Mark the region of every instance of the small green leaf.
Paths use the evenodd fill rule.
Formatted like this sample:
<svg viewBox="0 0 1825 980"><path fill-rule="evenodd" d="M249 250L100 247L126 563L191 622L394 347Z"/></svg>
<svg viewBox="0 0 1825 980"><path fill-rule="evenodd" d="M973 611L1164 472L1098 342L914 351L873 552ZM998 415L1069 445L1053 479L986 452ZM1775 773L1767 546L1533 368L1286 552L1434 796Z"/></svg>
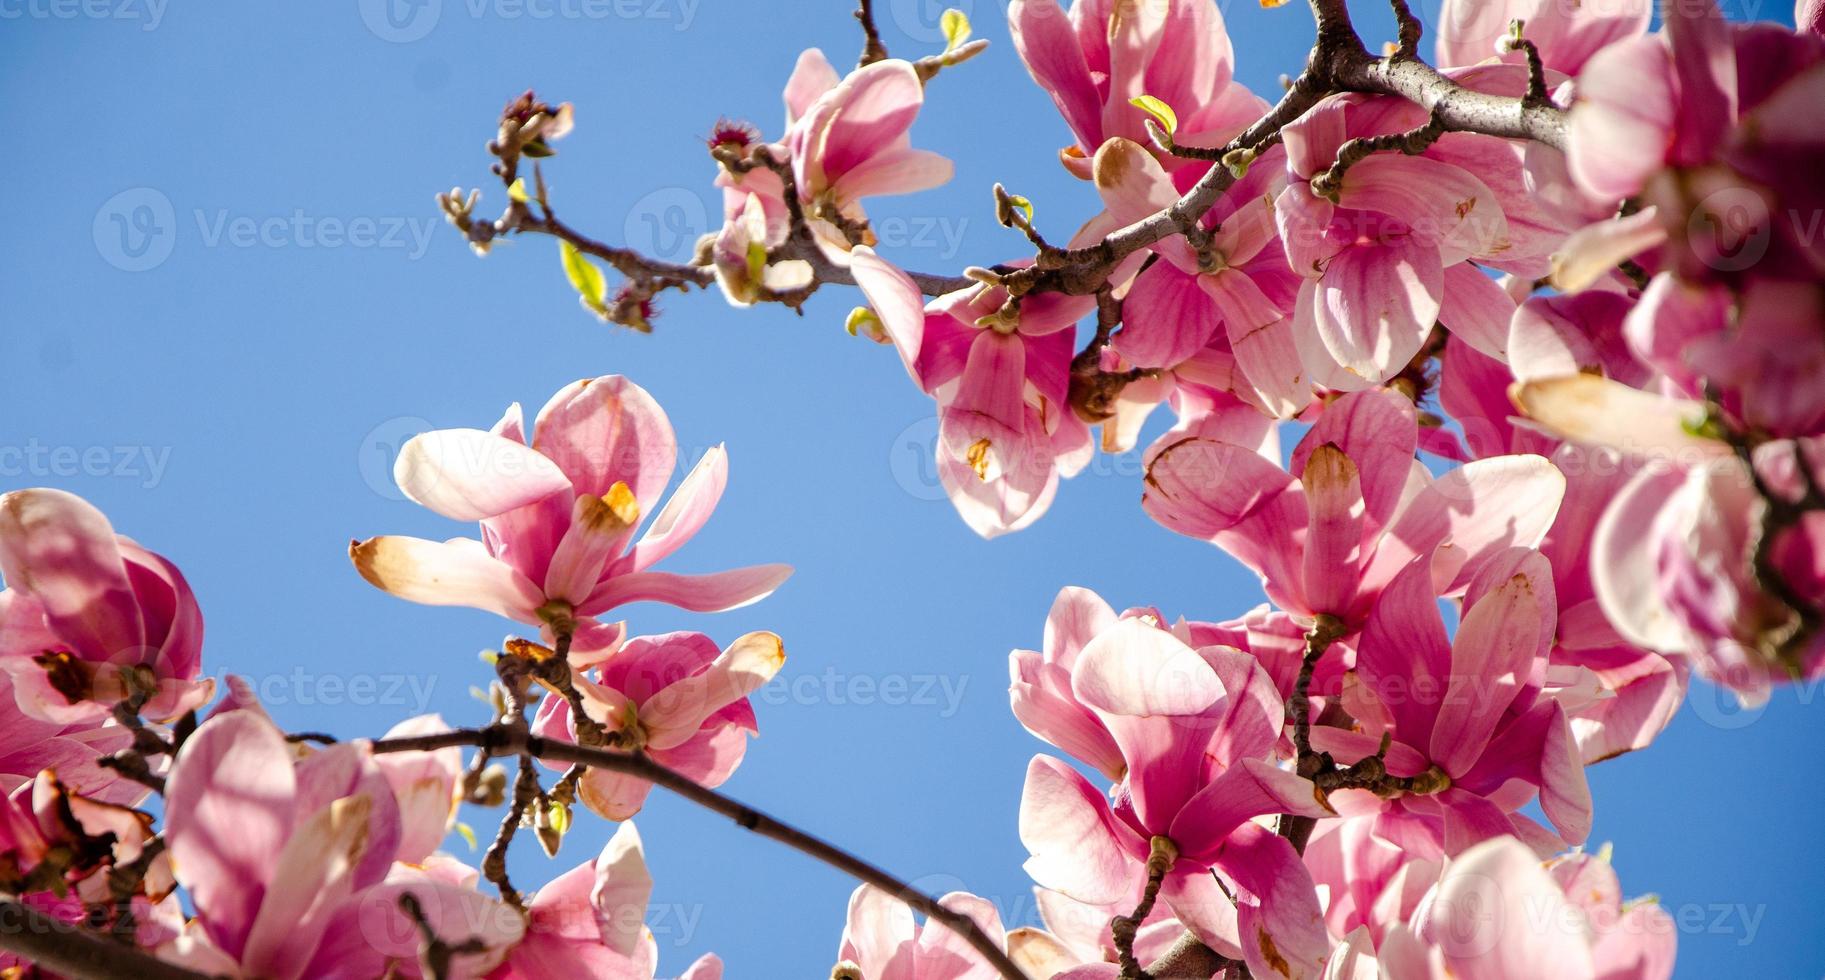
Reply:
<svg viewBox="0 0 1825 980"><path fill-rule="evenodd" d="M555 802L550 805L548 816L551 827L560 835L567 833L571 823L571 814L568 806L564 804Z"/></svg>
<svg viewBox="0 0 1825 980"><path fill-rule="evenodd" d="M522 177L514 180L507 190L509 197L514 201L523 204L528 203L529 199L524 178Z"/></svg>
<svg viewBox="0 0 1825 980"><path fill-rule="evenodd" d="M577 292L583 305L599 316L606 316L608 311L605 302L606 281L601 271L584 257L578 249L568 241L560 239L560 247L563 266L569 282Z"/></svg>
<svg viewBox="0 0 1825 980"><path fill-rule="evenodd" d="M972 36L972 27L966 14L957 8L949 8L941 16L941 28L946 41L946 52L954 50Z"/></svg>
<svg viewBox="0 0 1825 980"><path fill-rule="evenodd" d="M1141 95L1130 100L1131 104L1152 116L1166 131L1169 135L1176 134L1177 122L1176 114L1172 108L1163 101L1151 95Z"/></svg>
<svg viewBox="0 0 1825 980"><path fill-rule="evenodd" d="M1224 154L1221 162L1230 172L1233 177L1240 179L1245 176L1250 166L1257 156L1256 151L1248 147L1242 147Z"/></svg>
<svg viewBox="0 0 1825 980"><path fill-rule="evenodd" d="M1031 224L1034 219L1034 209L1030 200L1024 196L1014 195L1009 195L1008 202L1011 206L1019 208L1022 210L1028 223Z"/></svg>
<svg viewBox="0 0 1825 980"><path fill-rule="evenodd" d="M467 823L459 822L455 824L455 830L465 841L471 851L477 850L478 845L477 837L473 829Z"/></svg>
<svg viewBox="0 0 1825 980"><path fill-rule="evenodd" d="M852 336L859 336L865 332L871 338L881 333L882 329L878 316L868 306L856 306L846 319L845 330Z"/></svg>

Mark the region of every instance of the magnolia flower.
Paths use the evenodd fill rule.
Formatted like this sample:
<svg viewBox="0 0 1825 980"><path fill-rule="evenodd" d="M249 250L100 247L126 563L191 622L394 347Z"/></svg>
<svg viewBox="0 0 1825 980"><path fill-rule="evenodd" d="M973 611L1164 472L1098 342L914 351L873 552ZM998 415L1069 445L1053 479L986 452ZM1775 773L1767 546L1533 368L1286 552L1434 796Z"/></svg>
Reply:
<svg viewBox="0 0 1825 980"><path fill-rule="evenodd" d="M474 891L473 880L456 879L440 868L422 870L394 864L407 833L393 788L364 743L342 743L301 758L260 711L241 709L218 714L199 727L184 743L167 782L165 834L175 876L195 904L197 918L159 951L163 957L212 974L249 978L360 977L380 975L389 961L409 976L418 976L418 931L399 906L400 895L412 893L439 935L480 940L484 951L458 957L453 976L479 977L501 961L526 928L516 912ZM440 837L444 816L413 810L415 819L435 818Z"/></svg>
<svg viewBox="0 0 1825 980"><path fill-rule="evenodd" d="M912 908L880 890L864 884L852 893L838 955L839 961L830 974L832 980L992 980L1001 974L959 935L944 926L916 923ZM966 892L953 892L939 899L946 908L969 917L999 947L1006 940L999 915L992 903Z"/></svg>
<svg viewBox="0 0 1825 980"><path fill-rule="evenodd" d="M1353 679L1344 686L1342 704L1356 724L1349 729L1318 725L1311 730L1312 747L1347 765L1378 752L1385 737L1384 764L1389 775L1417 780L1414 791L1387 799L1356 789L1334 791L1330 799L1339 812L1443 817L1444 851L1451 855L1482 839L1516 832L1511 814L1538 793L1541 808L1567 843L1581 843L1590 828L1591 804L1581 756L1561 704L1540 696L1541 668L1554 638L1556 615L1551 567L1537 551L1515 547L1491 557L1469 585L1456 635L1447 640L1432 581L1432 561L1423 555L1404 568L1380 595L1357 645Z"/></svg>
<svg viewBox="0 0 1825 980"><path fill-rule="evenodd" d="M923 84L911 63L896 58L877 61L858 69L837 83L833 72L820 71L802 59L787 93L789 111L803 103L785 138L799 195L828 255L844 262L851 243L838 223L860 224L867 220L860 203L864 197L913 193L938 186L949 180L954 168L949 160L932 152L911 148L909 130L923 103ZM818 86L833 83L808 103L802 101Z"/></svg>
<svg viewBox="0 0 1825 980"><path fill-rule="evenodd" d="M1091 906L1135 908L1151 873L1160 875L1159 899L1207 944L1229 956L1246 956L1253 970L1264 976L1271 961L1293 976L1314 975L1327 947L1313 884L1290 843L1252 821L1269 812L1322 816L1309 782L1272 764L1285 708L1267 675L1248 654L1220 647L1195 650L1165 630L1131 618L1102 631L1078 654L1072 672L1072 696L1095 712L1121 751L1126 773L1111 802L1072 767L1052 758L1037 756L1029 766L1021 804L1020 835L1032 856L1025 867L1037 883ZM1214 870L1230 883L1233 903L1209 872Z"/></svg>
<svg viewBox="0 0 1825 980"><path fill-rule="evenodd" d="M1141 368L1172 367L1196 355L1221 333L1263 405L1276 415L1289 415L1310 400L1310 386L1303 371L1290 320L1300 279L1288 266L1275 223L1272 203L1286 181L1277 148L1255 163L1199 221L1210 241L1196 249L1184 237L1170 236L1151 247L1162 259L1141 272L1128 291L1123 308L1124 324L1111 345L1123 358ZM1127 225L1170 207L1201 173L1183 168L1175 181L1139 143L1119 138L1104 143L1095 153L1093 173L1104 203L1116 223Z"/></svg>
<svg viewBox="0 0 1825 980"><path fill-rule="evenodd" d="M759 732L749 695L775 676L786 658L779 636L764 631L745 634L720 653L712 640L699 633L680 632L657 636L632 638L590 674L572 675L587 715L604 729L616 748L645 751L652 759L706 786L720 786L741 763L748 737ZM640 810L652 784L624 774L592 767L579 782L579 797L588 807L609 819L624 820ZM567 740L576 738L569 701L554 694L543 699L533 725L542 735Z"/></svg>
<svg viewBox="0 0 1825 980"><path fill-rule="evenodd" d="M1151 96L1173 108L1180 122L1175 138L1184 145L1221 145L1266 112L1267 104L1232 80L1232 49L1218 6L1199 0L1161 0L1139 3L1128 0L1075 0L1067 17L1056 0L1013 0L1007 11L1014 46L1034 79L1049 94L1075 136L1075 143L1059 151L1060 160L1071 173L1086 179L1091 176L1090 159L1107 140L1120 137L1152 146L1144 124L1149 115L1130 101L1142 95ZM1159 161L1168 168L1184 167L1189 161L1160 152Z"/></svg>
<svg viewBox="0 0 1825 980"><path fill-rule="evenodd" d="M1112 934L1111 919L1132 913L1132 909L1092 906L1044 888L1034 888L1035 902L1044 928L1023 927L1008 931L1006 940L1009 957L1032 976L1055 978L1072 970L1071 977L1118 977L1119 953ZM1167 953L1184 936L1186 929L1162 902L1156 904L1135 934L1133 953L1141 963L1151 963Z"/></svg>
<svg viewBox="0 0 1825 980"><path fill-rule="evenodd" d="M657 971L658 947L651 932L643 924L653 882L645 863L641 840L632 822L621 824L595 861L580 864L538 890L527 904L525 935L499 968L488 974L489 980L571 980L584 976L617 980L652 980ZM679 980L720 980L723 965L714 955L706 954L690 966Z"/></svg>
<svg viewBox="0 0 1825 980"><path fill-rule="evenodd" d="M711 257L718 284L731 304L738 307L750 306L769 294L806 287L812 280L812 267L802 259L772 264L768 263L768 219L763 199L757 194L748 194L739 213L726 220L722 229L713 239Z"/></svg>
<svg viewBox="0 0 1825 980"><path fill-rule="evenodd" d="M1525 64L1523 53L1502 43L1510 34L1510 23L1517 20L1524 23L1523 36L1534 44L1545 67L1574 77L1603 48L1646 32L1653 10L1653 0L1618 0L1602 3L1583 3L1561 0L1444 0L1436 30L1436 64L1441 67L1464 67L1495 58L1517 65Z"/></svg>
<svg viewBox="0 0 1825 980"><path fill-rule="evenodd" d="M80 498L56 489L30 489L0 495L0 573L8 586L0 595L0 666L10 677L18 709L32 718L59 725L91 724L107 718L114 704L134 699L144 717L158 721L171 720L210 700L214 681L199 677L203 620L190 586L172 563L115 532L102 512Z"/></svg>
<svg viewBox="0 0 1825 980"><path fill-rule="evenodd" d="M1622 317L1629 304L1621 294L1595 290L1570 296L1535 297L1522 305L1515 318L1510 341L1514 370L1454 341L1447 350L1439 400L1461 426L1472 457L1527 452L1548 455L1566 478L1566 494L1553 525L1539 547L1551 563L1559 614L1544 689L1564 706L1587 764L1647 746L1670 721L1685 694L1686 667L1630 640L1605 614L1595 583L1594 531L1604 513L1640 470L1642 462L1606 449L1562 443L1536 427L1518 422L1508 395L1517 371L1600 372L1610 377L1644 381L1651 373L1630 355L1621 335Z"/></svg>
<svg viewBox="0 0 1825 980"><path fill-rule="evenodd" d="M154 834L151 815L120 805L93 799L69 791L53 770L45 769L16 793L0 798L0 890L14 896L49 891L60 897L70 888L85 901L104 902L112 899L108 871L137 861ZM159 902L172 890L168 860L156 859L142 882L150 899Z"/></svg>
<svg viewBox="0 0 1825 980"><path fill-rule="evenodd" d="M1395 980L1516 980L1544 975L1582 980L1663 980L1672 974L1676 936L1672 919L1651 900L1623 903L1615 874L1605 858L1576 853L1543 865L1530 849L1510 836L1481 843L1451 861L1408 923L1391 928L1376 955L1382 976Z"/></svg>
<svg viewBox="0 0 1825 980"><path fill-rule="evenodd" d="M1421 155L1378 153L1354 162L1321 196L1314 180L1327 173L1347 139L1403 130L1425 123L1418 106L1357 95L1331 96L1284 129L1289 181L1273 208L1291 267L1305 279L1297 298L1292 338L1309 381L1338 390L1354 390L1381 383L1407 366L1440 320L1480 349L1499 351L1495 330L1504 330L1513 302L1470 259L1497 265L1519 254L1504 208L1511 201L1525 200L1525 193L1496 194L1481 176L1520 181L1520 152L1501 141L1478 136L1431 148ZM1274 364L1292 363L1283 346L1277 349Z"/></svg>
<svg viewBox="0 0 1825 980"><path fill-rule="evenodd" d="M683 575L649 570L701 530L722 494L727 478L727 456L720 445L707 452L636 542L632 535L670 480L675 454L674 432L661 408L644 390L618 375L575 382L555 394L538 414L529 449L517 402L491 431L448 429L417 435L403 447L394 475L406 496L448 518L481 521L482 540L458 539L442 542L388 535L350 544L355 568L371 583L402 598L427 604L472 606L543 628L549 638L574 629L573 663L584 665L607 654L622 632L592 619L618 606L635 601L656 601L695 611L721 611L768 596L791 572L789 565L762 565L706 575Z"/></svg>
<svg viewBox="0 0 1825 980"><path fill-rule="evenodd" d="M1348 395L1329 405L1293 453L1290 474L1249 447L1194 436L1162 448L1148 466L1143 508L1166 528L1213 542L1259 574L1271 601L1306 622L1322 613L1338 620L1346 636L1360 627L1380 590L1416 556L1431 555L1435 595L1460 594L1482 565L1508 546L1536 547L1555 518L1565 480L1547 460L1536 456L1512 456L1476 461L1432 480L1414 461L1417 439L1412 403L1392 391L1374 390Z"/></svg>
<svg viewBox="0 0 1825 980"><path fill-rule="evenodd" d="M940 403L940 433L937 452L940 479L961 516L982 536L991 537L1028 526L1048 508L1060 478L1078 473L1094 452L1087 426L1067 407L1075 322L1094 308L1095 299L1044 292L1010 305L1006 289L984 284L942 296L927 306L912 279L863 247L853 257L858 282L914 380ZM1074 241L1096 234L1094 221ZM1131 270L1139 255L1123 266Z"/></svg>
<svg viewBox="0 0 1825 980"><path fill-rule="evenodd" d="M1778 24L1731 24L1709 0L1669 6L1661 33L1613 43L1591 58L1580 78L1567 129L1569 175L1586 194L1606 204L1635 197L1640 209L1627 218L1593 224L1568 244L1556 264L1553 281L1562 289L1577 290L1622 259L1644 254L1644 264L1696 281L1768 278L1814 280L1825 267L1825 247L1809 218L1824 203L1815 178L1825 150L1821 144L1818 108L1825 96L1825 49L1813 33L1795 33Z"/></svg>
<svg viewBox="0 0 1825 980"><path fill-rule="evenodd" d="M401 813L401 839L396 850L396 860L413 864L423 863L432 856L456 821L463 767L461 749L453 746L433 751L379 755L373 760L392 788ZM385 733L385 738L427 735L451 730L439 715L432 714L419 716L396 724Z"/></svg>
<svg viewBox="0 0 1825 980"><path fill-rule="evenodd" d="M112 803L136 805L151 791L143 785L97 763L100 758L131 746L132 732L121 725L100 721L65 724L43 721L22 712L14 696L10 677L0 673L0 795L11 794L30 783L43 770L55 768L62 782L81 795Z"/></svg>

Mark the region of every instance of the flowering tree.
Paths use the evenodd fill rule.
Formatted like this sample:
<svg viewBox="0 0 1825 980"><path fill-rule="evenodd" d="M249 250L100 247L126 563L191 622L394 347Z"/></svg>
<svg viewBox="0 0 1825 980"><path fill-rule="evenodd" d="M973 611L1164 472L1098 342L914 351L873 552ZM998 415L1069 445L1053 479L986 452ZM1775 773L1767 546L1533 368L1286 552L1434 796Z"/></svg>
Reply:
<svg viewBox="0 0 1825 980"><path fill-rule="evenodd" d="M1671 919L1651 901L1626 901L1605 854L1582 851L1593 813L1584 767L1649 745L1668 722L1693 672L1753 703L1777 684L1825 677L1825 262L1816 169L1825 163L1825 13L1803 0L1795 29L1727 23L1708 0L1665 4L1656 34L1648 1L1445 0L1430 64L1407 0L1391 0L1399 38L1378 54L1364 45L1342 0L1310 0L1317 36L1304 69L1272 105L1233 82L1231 42L1210 0L1012 0L1014 48L1074 134L1057 156L1103 210L1055 245L1031 200L996 186L995 217L1026 241L1015 258L953 274L902 270L875 251L865 200L940 186L951 164L908 139L927 84L945 84L987 46L953 10L942 52L890 58L864 0L860 63L846 75L810 49L784 84L784 130L720 121L709 140L725 221L680 265L597 241L558 218L541 171L574 115L529 93L509 104L489 149L508 204L488 219L475 192L441 195L443 212L481 255L504 236L550 235L584 307L603 319L646 332L666 294L716 287L733 306L800 305L818 289L858 287L848 330L888 345L938 409L938 473L961 518L985 538L1026 528L1096 452L1134 453L1148 415L1165 403L1177 424L1146 449L1142 508L1167 529L1211 543L1258 574L1269 604L1206 623L1062 589L1034 649L1010 655L1012 712L1056 753L1031 760L1017 818L1045 927L1005 929L992 902L965 893L928 897L878 866L719 793L759 726L750 696L785 666L779 636L635 635L612 613L638 600L709 613L764 599L791 574L780 564L685 576L661 564L708 521L727 483L727 455L712 449L667 498L677 445L663 408L626 377L583 379L554 394L529 424L515 403L491 427L428 431L403 446L394 473L404 495L448 519L480 524L479 538L376 537L349 545L355 571L400 599L497 612L522 633L493 655L492 715L469 728L419 716L362 741L280 729L243 681L203 676L203 615L181 572L76 496L44 488L0 495L1 889L9 965L73 976L646 978L663 968L643 919L651 884L632 819L657 786L856 877L832 978L1443 977L1667 977L1675 959ZM600 856L531 891L508 878L508 849L527 838L554 854L580 808L621 825ZM462 801L503 810L477 869L439 851ZM722 963L705 954L683 976L718 978Z"/></svg>

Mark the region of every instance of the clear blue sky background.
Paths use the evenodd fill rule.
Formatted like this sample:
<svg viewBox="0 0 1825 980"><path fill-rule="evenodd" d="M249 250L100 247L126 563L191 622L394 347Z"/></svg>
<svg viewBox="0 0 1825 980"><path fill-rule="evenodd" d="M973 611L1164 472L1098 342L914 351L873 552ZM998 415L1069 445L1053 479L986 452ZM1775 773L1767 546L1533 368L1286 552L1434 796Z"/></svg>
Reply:
<svg viewBox="0 0 1825 980"><path fill-rule="evenodd" d="M694 0L441 0L391 22L377 0L266 4L187 0L0 0L0 130L9 134L7 216L0 238L1 487L53 484L89 496L125 531L180 563L205 606L210 669L254 676L285 724L372 735L421 708L473 723L483 711L467 692L489 676L475 653L500 641L506 623L477 612L416 607L373 591L348 566L346 541L378 533L472 534L399 499L388 477L392 449L423 427L489 425L510 400L536 405L574 378L622 372L650 389L669 412L689 457L726 440L733 478L715 520L669 567L700 572L760 561L790 561L798 574L766 603L714 617L640 605L628 611L637 632L697 628L724 642L757 627L784 635L791 660L757 706L763 732L727 789L940 891L963 887L995 899L1011 924L1034 918L1014 823L1025 762L1042 747L1011 718L1005 695L1007 651L1037 644L1050 598L1066 583L1093 587L1118 606L1155 603L1172 615L1225 619L1260 601L1254 580L1216 550L1159 529L1141 513L1135 460L1104 458L1067 486L1036 529L981 542L957 520L929 473L934 409L910 387L890 350L847 337L840 326L856 295L833 288L797 318L782 310L732 311L717 295L670 297L651 337L602 326L577 307L548 239L505 244L481 261L437 218L434 192L491 183L484 148L501 103L527 87L576 104L579 126L547 169L559 213L598 236L676 255L717 208L701 138L724 113L779 131L778 91L801 47L819 45L843 64L858 50L849 4ZM1825 822L1814 756L1825 708L1789 691L1754 715L1702 686L1655 748L1593 769L1597 841L1612 840L1627 892L1656 892L1681 922L1681 975L1821 976ZM916 141L958 161L949 188L873 208L888 256L910 267L949 270L1018 255L1022 241L992 223L989 188L997 179L1036 201L1042 226L1060 238L1095 206L1054 161L1067 132L1008 45L1002 0L977 0L968 10L991 52L934 83ZM638 818L657 880L653 920L666 976L706 949L720 952L735 977L822 976L834 959L850 881L661 795ZM1311 26L1303 9L1228 8L1243 81L1264 94L1301 65ZM936 51L939 3L884 0L882 28L896 55ZM587 818L554 863L524 848L513 870L528 885L594 856L609 829Z"/></svg>

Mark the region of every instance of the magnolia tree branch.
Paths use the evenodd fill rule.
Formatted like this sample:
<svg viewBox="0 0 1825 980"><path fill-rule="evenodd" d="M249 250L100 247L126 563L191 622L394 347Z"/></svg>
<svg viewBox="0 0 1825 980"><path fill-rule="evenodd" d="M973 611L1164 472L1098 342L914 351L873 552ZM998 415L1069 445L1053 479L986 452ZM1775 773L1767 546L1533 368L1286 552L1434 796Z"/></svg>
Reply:
<svg viewBox="0 0 1825 980"><path fill-rule="evenodd" d="M1192 933L1187 930L1174 945L1146 968L1146 974L1156 980L1184 980L1189 977L1204 980L1219 976L1227 978L1244 978L1251 976L1245 965L1225 957L1206 946Z"/></svg>
<svg viewBox="0 0 1825 980"><path fill-rule="evenodd" d="M127 976L152 980L204 980L208 975L163 961L140 949L105 937L93 931L48 915L30 906L11 900L0 900L0 948L38 966L69 977L102 980Z"/></svg>
<svg viewBox="0 0 1825 980"><path fill-rule="evenodd" d="M711 811L726 816L744 829L784 844L891 895L963 938L1006 980L1029 980L1024 973L971 918L948 908L887 871L832 844L700 784L653 761L643 753L587 747L534 735L519 727L493 725L486 728L458 730L417 736L386 738L371 743L376 754L431 751L449 747L476 747L486 756L524 756L597 768L629 775L665 789Z"/></svg>

